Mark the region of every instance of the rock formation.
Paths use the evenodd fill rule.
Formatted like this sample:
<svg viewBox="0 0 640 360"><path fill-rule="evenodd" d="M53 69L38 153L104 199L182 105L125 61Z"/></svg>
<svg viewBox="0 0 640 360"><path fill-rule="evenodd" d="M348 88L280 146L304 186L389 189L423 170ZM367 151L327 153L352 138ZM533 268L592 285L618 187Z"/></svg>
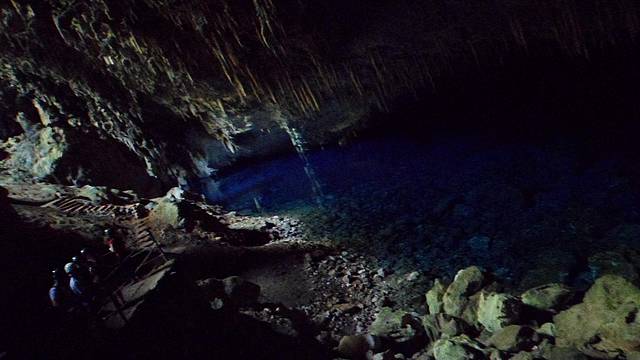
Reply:
<svg viewBox="0 0 640 360"><path fill-rule="evenodd" d="M155 195L177 183L205 176L242 158L254 158L281 151L293 151L346 138L363 127L372 112L389 110L399 96L437 91L464 74L490 72L514 56L536 56L554 48L560 56L577 61L598 56L613 46L633 42L640 29L637 4L631 0L574 2L498 1L410 1L369 3L361 1L312 1L230 0L174 2L157 0L95 1L47 0L11 1L0 4L0 136L4 153L2 177L12 180L43 180L64 184L77 183L129 188Z"/></svg>

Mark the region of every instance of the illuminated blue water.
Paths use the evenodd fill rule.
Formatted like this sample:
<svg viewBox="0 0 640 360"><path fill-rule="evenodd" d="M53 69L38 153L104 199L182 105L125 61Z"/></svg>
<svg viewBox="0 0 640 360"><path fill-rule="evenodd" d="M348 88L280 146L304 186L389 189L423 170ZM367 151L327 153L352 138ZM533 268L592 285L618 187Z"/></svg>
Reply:
<svg viewBox="0 0 640 360"><path fill-rule="evenodd" d="M456 138L430 143L416 142L407 137L364 140L345 147L313 151L307 154L324 194L319 203L300 159L295 154L281 157L242 169L215 180L209 180L206 194L209 200L241 213L295 215L306 223L313 238L324 239L373 254L388 265L429 272L449 274L462 266L479 264L518 280L533 282L556 276L566 280L583 270L586 257L608 244L622 242L616 234L624 226L640 223L640 193L634 185L636 174L628 173L628 165L620 159L591 159L568 145L528 145L499 143L487 138ZM549 269L549 274L528 274L533 266Z"/></svg>

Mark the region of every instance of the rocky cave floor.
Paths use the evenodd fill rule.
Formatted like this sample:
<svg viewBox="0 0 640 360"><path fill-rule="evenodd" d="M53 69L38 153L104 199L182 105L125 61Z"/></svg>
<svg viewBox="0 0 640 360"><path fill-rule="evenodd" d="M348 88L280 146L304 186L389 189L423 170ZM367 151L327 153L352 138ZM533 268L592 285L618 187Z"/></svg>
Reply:
<svg viewBox="0 0 640 360"><path fill-rule="evenodd" d="M247 317L267 326L269 332L289 339L292 347L309 346L298 356L284 345L260 356L247 350L233 350L234 358L437 359L640 359L640 290L636 286L639 279L640 253L628 248L592 255L588 265L596 282L580 289L557 283L544 285L523 292L503 283L499 277L479 267L463 268L452 280L424 271L399 271L381 266L375 258L324 242L308 240L304 224L295 218L243 216L208 205L198 196L173 189L164 197L145 201L132 193L88 186L76 188L47 185L6 185L9 200L21 222L79 239L78 243L100 251L106 250L100 239L102 230L112 226L127 239L133 237L124 213L97 214L82 208L69 211L46 205L60 197L74 197L91 204L130 206L145 220L165 251L180 264L176 271L197 290L190 293L213 313L231 313ZM160 288L147 295L152 303L167 301L175 296L168 290ZM44 266L58 266L67 261L60 254L49 256ZM132 324L147 329L149 324L139 321ZM235 347L231 341L222 346Z"/></svg>

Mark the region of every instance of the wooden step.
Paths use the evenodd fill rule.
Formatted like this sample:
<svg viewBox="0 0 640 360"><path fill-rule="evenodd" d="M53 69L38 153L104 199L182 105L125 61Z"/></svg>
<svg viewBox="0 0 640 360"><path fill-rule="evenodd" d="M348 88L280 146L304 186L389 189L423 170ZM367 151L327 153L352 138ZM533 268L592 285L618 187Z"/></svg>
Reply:
<svg viewBox="0 0 640 360"><path fill-rule="evenodd" d="M75 198L71 197L60 198L56 203L55 206L60 207L64 206L71 203L75 201Z"/></svg>
<svg viewBox="0 0 640 360"><path fill-rule="evenodd" d="M66 212L78 207L79 206L83 205L82 204L78 204L76 201L72 201L74 202L71 202L59 207L59 210Z"/></svg>
<svg viewBox="0 0 640 360"><path fill-rule="evenodd" d="M91 206L90 204L86 204L79 207L79 208L75 210L75 213L82 213L80 212L87 213L88 211L88 210Z"/></svg>
<svg viewBox="0 0 640 360"><path fill-rule="evenodd" d="M70 206L78 202L77 201L76 199L67 199L66 201L62 202L57 205L58 208L62 208Z"/></svg>
<svg viewBox="0 0 640 360"><path fill-rule="evenodd" d="M148 230L144 231L138 232L136 234L136 237L140 238L145 237L153 236L153 234Z"/></svg>
<svg viewBox="0 0 640 360"><path fill-rule="evenodd" d="M66 210L65 211L69 213L73 213L77 211L79 209L85 206L84 204L80 203L76 204L74 204L74 205L70 207Z"/></svg>
<svg viewBox="0 0 640 360"><path fill-rule="evenodd" d="M46 206L52 206L56 207L62 203L68 200L70 198L64 197L60 197L45 205Z"/></svg>
<svg viewBox="0 0 640 360"><path fill-rule="evenodd" d="M144 233L146 234L141 234L136 237L137 240L140 241L147 239L152 238L152 235L149 233Z"/></svg>
<svg viewBox="0 0 640 360"><path fill-rule="evenodd" d="M94 205L90 205L90 207L86 210L89 212L93 214L99 214L99 207Z"/></svg>
<svg viewBox="0 0 640 360"><path fill-rule="evenodd" d="M152 247L156 244L154 242L149 240L150 241L141 242L136 245L141 248L147 248Z"/></svg>

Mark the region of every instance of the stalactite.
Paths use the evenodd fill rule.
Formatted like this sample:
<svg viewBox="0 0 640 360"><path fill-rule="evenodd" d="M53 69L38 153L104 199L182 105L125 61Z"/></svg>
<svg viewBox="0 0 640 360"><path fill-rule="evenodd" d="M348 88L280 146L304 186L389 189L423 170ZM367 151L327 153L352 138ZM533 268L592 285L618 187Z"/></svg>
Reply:
<svg viewBox="0 0 640 360"><path fill-rule="evenodd" d="M575 12L575 3L571 2L565 6L564 11L565 19L564 17L565 25L568 29L569 37L572 42L572 47L577 55L582 55L588 58L589 56L589 52L584 39L582 27L581 27Z"/></svg>
<svg viewBox="0 0 640 360"><path fill-rule="evenodd" d="M234 74L234 82L237 94L238 94L242 102L244 103L245 99L247 98L247 94L245 89L244 86L239 78Z"/></svg>
<svg viewBox="0 0 640 360"><path fill-rule="evenodd" d="M420 85L420 82L411 77L411 73L414 72L410 69L410 65L407 62L403 60L400 68L399 75L402 79L402 80L405 85L406 89L410 91L416 100L418 99L418 93L416 88L416 84Z"/></svg>
<svg viewBox="0 0 640 360"><path fill-rule="evenodd" d="M467 41L467 44L471 52L475 63L478 69L482 68L481 67L481 64L479 58L478 53L476 49L473 41Z"/></svg>
<svg viewBox="0 0 640 360"><path fill-rule="evenodd" d="M446 48L439 37L436 38L436 43L438 51L444 64L449 71L449 73L454 73L454 71L450 54L446 49Z"/></svg>
<svg viewBox="0 0 640 360"><path fill-rule="evenodd" d="M339 83L339 77L335 67L332 65L328 65L328 74L329 72L332 87L337 88Z"/></svg>
<svg viewBox="0 0 640 360"><path fill-rule="evenodd" d="M245 70L250 80L250 83L252 86L253 91L254 95L258 101L261 101L261 95L262 91L258 81L256 79L254 75L250 69L246 64L245 66Z"/></svg>
<svg viewBox="0 0 640 360"><path fill-rule="evenodd" d="M527 40L524 33L523 28L519 20L515 18L509 18L509 22L511 33L515 41L515 43L523 49L525 53L529 53L529 48Z"/></svg>
<svg viewBox="0 0 640 360"><path fill-rule="evenodd" d="M267 90L267 95L268 93L269 97L273 104L278 105L279 105L279 103L270 85L267 83L265 86Z"/></svg>
<svg viewBox="0 0 640 360"><path fill-rule="evenodd" d="M288 91L285 92L291 95L294 99L300 111L306 116L308 112L306 107L304 104L303 100L298 93L294 85L290 75L288 72L285 72L285 79L287 82Z"/></svg>
<svg viewBox="0 0 640 360"><path fill-rule="evenodd" d="M352 68L348 67L348 65L344 65L345 67L345 71L347 71L350 77L353 86L356 90L360 96L364 96L364 94L363 90L358 82L356 78L356 76Z"/></svg>
<svg viewBox="0 0 640 360"><path fill-rule="evenodd" d="M302 78L303 89L306 93L309 100L309 103L312 108L316 111L320 111L320 106L318 101L316 97L308 83L305 78Z"/></svg>
<svg viewBox="0 0 640 360"><path fill-rule="evenodd" d="M379 83L380 84L384 83L384 76L377 63L372 53L369 53L369 57L370 63L375 72L378 84Z"/></svg>
<svg viewBox="0 0 640 360"><path fill-rule="evenodd" d="M19 5L14 1L16 0L10 0L11 4L13 7L16 13L17 14L21 17L23 21L25 20L23 14L22 16L21 11Z"/></svg>
<svg viewBox="0 0 640 360"><path fill-rule="evenodd" d="M227 116L227 113L223 103L221 99L217 99L216 102L220 111L223 115Z"/></svg>

